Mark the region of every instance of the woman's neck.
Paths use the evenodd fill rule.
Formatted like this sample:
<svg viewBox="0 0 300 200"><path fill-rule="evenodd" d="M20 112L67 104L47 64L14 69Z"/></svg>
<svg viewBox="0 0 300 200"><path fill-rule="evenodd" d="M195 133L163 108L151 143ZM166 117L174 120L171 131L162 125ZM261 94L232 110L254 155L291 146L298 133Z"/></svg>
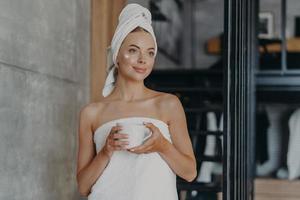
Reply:
<svg viewBox="0 0 300 200"><path fill-rule="evenodd" d="M118 99L122 101L126 101L128 102L138 100L144 98L147 91L147 89L145 86L143 80L142 82L138 82L120 81L116 83L115 88L113 92L113 95Z"/></svg>

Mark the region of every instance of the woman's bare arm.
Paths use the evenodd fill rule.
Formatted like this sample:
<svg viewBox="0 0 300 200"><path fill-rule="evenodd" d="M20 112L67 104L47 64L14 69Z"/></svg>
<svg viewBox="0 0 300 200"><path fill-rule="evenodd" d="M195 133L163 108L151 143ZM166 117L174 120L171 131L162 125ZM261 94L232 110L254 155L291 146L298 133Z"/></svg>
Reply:
<svg viewBox="0 0 300 200"><path fill-rule="evenodd" d="M108 155L102 149L97 155L96 153L93 141L93 137L92 122L95 117L95 110L92 105L88 105L82 109L80 113L79 128L79 145L77 165L77 178L78 188L81 195L86 196L90 193L90 190L92 186L103 172L110 159Z"/></svg>
<svg viewBox="0 0 300 200"><path fill-rule="evenodd" d="M93 128L92 123L97 117L97 108L91 105L82 109L80 114L79 131L79 146L77 168L77 180L79 191L81 195L86 196L90 193L91 188L104 171L112 156L114 151L126 150L126 145L128 145L128 142L123 140L129 137L125 134L117 133L117 131L121 130L121 126L113 126L110 131L110 133L106 139L104 147L97 153L96 152L93 140Z"/></svg>
<svg viewBox="0 0 300 200"><path fill-rule="evenodd" d="M173 144L171 144L167 140L162 151L160 154L165 161L166 161L176 174L188 181L194 180L197 175L196 166L196 162L190 138L188 132L186 118L184 110L182 105L180 101L177 96L173 95L168 95L168 96L164 103L167 114L168 112L169 124L169 129L171 137Z"/></svg>

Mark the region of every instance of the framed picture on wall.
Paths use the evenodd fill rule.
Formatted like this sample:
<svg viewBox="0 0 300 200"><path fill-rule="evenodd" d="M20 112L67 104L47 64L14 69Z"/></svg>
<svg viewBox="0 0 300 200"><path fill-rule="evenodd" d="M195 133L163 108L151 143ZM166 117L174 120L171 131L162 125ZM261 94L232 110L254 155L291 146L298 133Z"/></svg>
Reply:
<svg viewBox="0 0 300 200"><path fill-rule="evenodd" d="M259 38L261 38L270 39L274 37L274 18L272 13L270 12L262 12L260 13L259 14Z"/></svg>

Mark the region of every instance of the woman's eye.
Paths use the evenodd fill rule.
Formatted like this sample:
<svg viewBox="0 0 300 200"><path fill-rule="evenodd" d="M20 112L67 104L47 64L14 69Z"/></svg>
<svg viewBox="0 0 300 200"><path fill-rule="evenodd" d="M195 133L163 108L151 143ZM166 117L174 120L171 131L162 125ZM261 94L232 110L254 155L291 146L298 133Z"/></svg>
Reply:
<svg viewBox="0 0 300 200"><path fill-rule="evenodd" d="M154 56L155 55L154 52L149 52L149 53L150 56Z"/></svg>
<svg viewBox="0 0 300 200"><path fill-rule="evenodd" d="M129 49L130 54L131 53L135 53L136 51L136 49Z"/></svg>

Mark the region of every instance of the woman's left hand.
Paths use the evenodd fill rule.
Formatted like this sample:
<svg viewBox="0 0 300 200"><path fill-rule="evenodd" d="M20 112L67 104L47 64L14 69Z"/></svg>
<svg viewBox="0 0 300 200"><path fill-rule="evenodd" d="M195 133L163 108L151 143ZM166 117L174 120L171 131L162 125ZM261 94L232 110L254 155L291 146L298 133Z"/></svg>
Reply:
<svg viewBox="0 0 300 200"><path fill-rule="evenodd" d="M167 146L168 141L165 138L160 131L159 128L154 125L152 124L154 123L144 123L144 125L148 128L149 128L152 133L152 135L141 145L128 149L130 152L138 154L147 153L157 152L160 153L164 151Z"/></svg>

